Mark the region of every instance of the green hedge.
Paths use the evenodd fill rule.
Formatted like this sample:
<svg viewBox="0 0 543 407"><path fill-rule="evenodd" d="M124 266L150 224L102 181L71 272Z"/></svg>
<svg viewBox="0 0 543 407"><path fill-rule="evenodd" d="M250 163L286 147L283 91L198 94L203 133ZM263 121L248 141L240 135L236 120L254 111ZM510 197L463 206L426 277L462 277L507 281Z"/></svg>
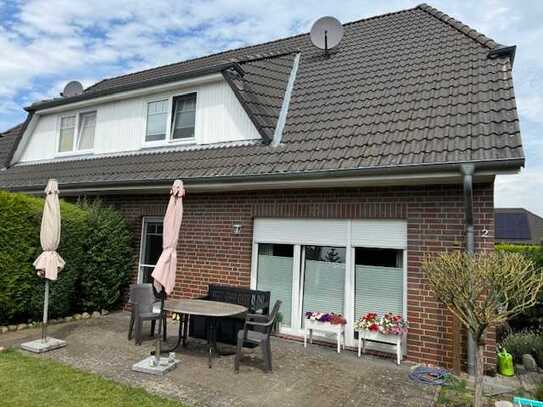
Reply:
<svg viewBox="0 0 543 407"><path fill-rule="evenodd" d="M66 264L57 281L50 283L50 303L49 314L51 318L68 315L75 312L88 311L104 308L110 309L119 303L121 291L127 283L132 260L128 225L116 211L97 205L76 205L61 201L61 211L62 223L61 240L58 252L64 259ZM40 198L0 191L0 324L23 322L29 319L40 320L43 306L43 280L37 276L32 264L41 252L39 234L44 201ZM111 256L113 260L110 265L104 260L105 256Z"/></svg>
<svg viewBox="0 0 543 407"><path fill-rule="evenodd" d="M509 321L509 325L516 331L524 330L528 328L537 329L543 329L543 289L539 295L539 303L535 306L527 310L518 316ZM543 246L539 245L521 245L501 243L496 244L496 250L500 251L524 254L532 259L538 267L540 273L543 273Z"/></svg>

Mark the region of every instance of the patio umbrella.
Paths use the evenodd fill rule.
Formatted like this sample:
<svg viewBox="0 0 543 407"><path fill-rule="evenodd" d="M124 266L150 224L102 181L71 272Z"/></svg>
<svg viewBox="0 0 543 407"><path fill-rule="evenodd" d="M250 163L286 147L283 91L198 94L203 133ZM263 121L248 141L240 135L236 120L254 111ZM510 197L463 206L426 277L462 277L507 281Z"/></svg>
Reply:
<svg viewBox="0 0 543 407"><path fill-rule="evenodd" d="M60 207L58 195L58 184L56 180L50 179L45 189L45 201L40 234L40 238L41 246L43 251L33 264L38 271L38 275L44 278L45 284L42 335L42 341L46 341L46 332L48 319L49 287L49 280L56 280L59 272L63 269L65 263L61 256L56 252L60 243L61 226Z"/></svg>
<svg viewBox="0 0 543 407"><path fill-rule="evenodd" d="M157 291L161 292L161 318L160 318L157 338L155 356L158 360L160 357L160 338L162 327L164 302L165 296L171 294L175 285L177 258L176 251L182 219L183 211L183 198L185 194L185 190L183 186L183 182L179 180L175 180L170 192L170 197L163 223L163 250L151 275L154 280L154 285Z"/></svg>

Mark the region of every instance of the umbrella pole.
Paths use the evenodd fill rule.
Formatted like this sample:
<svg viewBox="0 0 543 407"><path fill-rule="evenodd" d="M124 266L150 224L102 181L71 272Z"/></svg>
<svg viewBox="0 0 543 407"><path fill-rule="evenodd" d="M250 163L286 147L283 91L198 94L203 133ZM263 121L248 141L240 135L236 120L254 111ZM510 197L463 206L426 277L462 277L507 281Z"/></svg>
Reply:
<svg viewBox="0 0 543 407"><path fill-rule="evenodd" d="M49 294L49 282L47 278L44 278L45 282L44 295L44 306L43 313L42 334L42 341L46 343L46 336L48 317Z"/></svg>
<svg viewBox="0 0 543 407"><path fill-rule="evenodd" d="M157 365L158 365L160 361L161 351L161 343L162 329L164 310L165 294L164 287L162 287L161 294L160 318L159 320L157 337L155 343L155 358Z"/></svg>

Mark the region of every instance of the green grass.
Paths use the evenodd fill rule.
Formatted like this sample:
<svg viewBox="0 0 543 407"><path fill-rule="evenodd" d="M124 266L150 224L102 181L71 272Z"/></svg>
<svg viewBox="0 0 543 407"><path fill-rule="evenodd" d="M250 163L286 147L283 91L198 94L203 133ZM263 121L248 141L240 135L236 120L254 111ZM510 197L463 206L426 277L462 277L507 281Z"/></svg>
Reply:
<svg viewBox="0 0 543 407"><path fill-rule="evenodd" d="M51 360L24 355L16 351L0 352L0 406L76 406L80 407L93 406L172 406L183 407L180 403L149 394L143 390L114 382L94 374L83 372Z"/></svg>
<svg viewBox="0 0 543 407"><path fill-rule="evenodd" d="M451 375L447 379L447 386L442 386L440 390L437 402L437 406L458 407L467 407L472 406L472 399L473 401L472 391L468 389L466 380L455 378L457 377Z"/></svg>

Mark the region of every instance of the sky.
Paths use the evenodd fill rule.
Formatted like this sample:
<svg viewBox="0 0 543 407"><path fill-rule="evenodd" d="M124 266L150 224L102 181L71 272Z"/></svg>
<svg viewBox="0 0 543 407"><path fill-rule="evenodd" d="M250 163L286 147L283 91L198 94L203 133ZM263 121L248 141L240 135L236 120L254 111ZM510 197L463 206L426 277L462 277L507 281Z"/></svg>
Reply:
<svg viewBox="0 0 543 407"><path fill-rule="evenodd" d="M313 21L325 15L331 15L346 22L413 7L422 1L396 0L381 1L345 0L296 1L274 0L206 0L194 1L178 0L0 0L0 131L4 131L24 120L25 114L22 108L36 100L57 96L68 81L79 80L86 86L102 79L224 50L262 42L308 31ZM524 207L543 216L543 51L543 1L483 0L474 1L428 0L429 4L483 33L503 45L518 45L513 74L527 167L518 175L499 176L496 181L495 202L496 207Z"/></svg>

